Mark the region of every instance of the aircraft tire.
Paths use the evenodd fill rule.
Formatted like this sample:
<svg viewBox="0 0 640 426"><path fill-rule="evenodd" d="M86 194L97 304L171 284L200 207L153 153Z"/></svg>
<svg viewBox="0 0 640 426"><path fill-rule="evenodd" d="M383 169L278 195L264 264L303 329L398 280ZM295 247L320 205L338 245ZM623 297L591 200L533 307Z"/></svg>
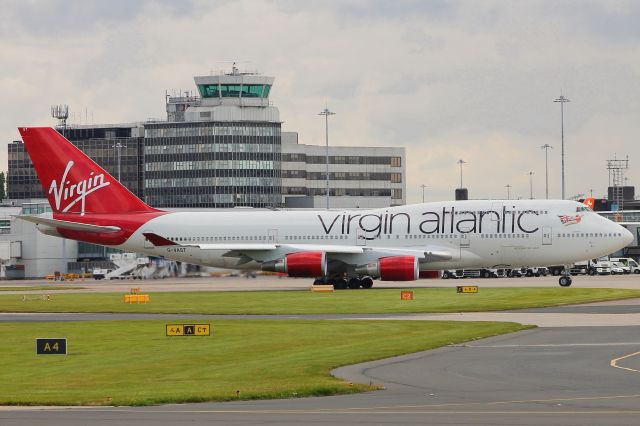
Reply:
<svg viewBox="0 0 640 426"><path fill-rule="evenodd" d="M352 278L348 281L347 285L349 289L357 289L361 287L362 283L360 279L356 278Z"/></svg>
<svg viewBox="0 0 640 426"><path fill-rule="evenodd" d="M567 276L561 276L559 280L559 285L563 287L567 287L571 286L572 282L571 278Z"/></svg>
<svg viewBox="0 0 640 426"><path fill-rule="evenodd" d="M334 285L334 289L340 290L348 288L347 281L343 279L335 279L333 285Z"/></svg>
<svg viewBox="0 0 640 426"><path fill-rule="evenodd" d="M360 280L362 288L367 289L368 289L372 288L373 284L373 280L371 278L367 277L366 277L361 280Z"/></svg>

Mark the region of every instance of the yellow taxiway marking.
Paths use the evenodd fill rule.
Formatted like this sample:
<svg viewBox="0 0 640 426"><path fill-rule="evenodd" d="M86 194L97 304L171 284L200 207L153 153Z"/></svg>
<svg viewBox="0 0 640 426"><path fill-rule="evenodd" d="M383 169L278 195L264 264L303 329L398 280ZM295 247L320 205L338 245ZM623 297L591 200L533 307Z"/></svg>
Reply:
<svg viewBox="0 0 640 426"><path fill-rule="evenodd" d="M636 372L640 373L640 370L635 369L618 365L618 361L635 356L640 354L640 350L639 352L632 353L618 358L616 358L610 361L610 365L615 368Z"/></svg>

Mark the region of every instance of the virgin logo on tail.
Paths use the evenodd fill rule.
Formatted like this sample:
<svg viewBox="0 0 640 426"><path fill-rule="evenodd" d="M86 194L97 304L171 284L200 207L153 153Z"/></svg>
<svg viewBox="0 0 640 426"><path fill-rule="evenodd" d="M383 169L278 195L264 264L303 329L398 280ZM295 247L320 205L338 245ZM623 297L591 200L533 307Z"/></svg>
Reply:
<svg viewBox="0 0 640 426"><path fill-rule="evenodd" d="M67 178L69 172L75 163L71 159L67 164L59 184L55 179L50 183L49 194L53 193L55 202L56 211L64 213L79 202L81 202L80 214L84 216L85 210L85 200L88 195L100 189L110 185L109 181L105 181L105 177L103 173L96 175L92 171L87 178L72 184ZM64 208L60 208L64 201Z"/></svg>

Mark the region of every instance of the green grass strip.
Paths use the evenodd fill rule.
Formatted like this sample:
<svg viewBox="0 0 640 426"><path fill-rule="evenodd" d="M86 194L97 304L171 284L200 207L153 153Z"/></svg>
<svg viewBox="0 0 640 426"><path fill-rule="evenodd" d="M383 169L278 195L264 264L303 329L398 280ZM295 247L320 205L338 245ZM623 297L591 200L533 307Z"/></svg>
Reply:
<svg viewBox="0 0 640 426"><path fill-rule="evenodd" d="M221 292L152 293L150 304L123 304L122 294L95 293L57 294L50 300L33 300L23 301L21 295L0 295L0 312L103 312L241 314L328 314L464 312L491 311L544 307L640 297L640 290L579 288L481 288L478 294L457 294L455 288L436 288L414 289L414 301L400 301L400 290L390 289L347 291L339 291L332 293L312 293L308 291Z"/></svg>
<svg viewBox="0 0 640 426"><path fill-rule="evenodd" d="M208 337L165 337L165 321L121 321L42 323L0 323L0 360L0 405L135 405L230 400L237 399L234 392L240 389L240 399L284 398L369 391L377 386L349 384L330 376L329 371L336 367L434 348L441 346L524 329L521 324L482 322L407 321L277 321L224 320L212 322L212 334ZM67 337L69 355L35 355L35 337Z"/></svg>

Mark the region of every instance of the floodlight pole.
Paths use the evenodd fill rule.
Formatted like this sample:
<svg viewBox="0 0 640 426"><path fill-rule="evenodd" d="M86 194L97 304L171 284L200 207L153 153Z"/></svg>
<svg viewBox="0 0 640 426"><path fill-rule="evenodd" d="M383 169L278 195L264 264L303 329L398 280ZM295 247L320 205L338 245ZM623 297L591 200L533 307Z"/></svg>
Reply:
<svg viewBox="0 0 640 426"><path fill-rule="evenodd" d="M505 186L507 189L507 200L510 200L510 188L513 187L509 184L505 185Z"/></svg>
<svg viewBox="0 0 640 426"><path fill-rule="evenodd" d="M460 188L463 188L462 171L462 167L466 162L463 160L461 159L457 162L460 166Z"/></svg>
<svg viewBox="0 0 640 426"><path fill-rule="evenodd" d="M326 150L326 209L329 210L329 199L330 195L329 188L329 149L328 126L328 119L329 115L335 115L335 113L330 111L327 107L320 113L317 115L321 115L325 116L325 128Z"/></svg>
<svg viewBox="0 0 640 426"><path fill-rule="evenodd" d="M117 178L120 183L121 180L121 148L126 148L126 146L122 144L122 143L118 141L111 147L116 148L117 152Z"/></svg>
<svg viewBox="0 0 640 426"><path fill-rule="evenodd" d="M546 144L540 147L540 148L545 150L545 191L546 199L550 198L549 197L548 182L548 149L553 149L553 146L549 145L550 144Z"/></svg>
<svg viewBox="0 0 640 426"><path fill-rule="evenodd" d="M562 199L565 200L565 160L564 137L564 133L563 106L565 102L570 102L570 100L562 95L553 101L561 103L561 159L562 193Z"/></svg>
<svg viewBox="0 0 640 426"><path fill-rule="evenodd" d="M426 202L425 201L425 191L426 185L423 184L419 186L422 188L422 203Z"/></svg>
<svg viewBox="0 0 640 426"><path fill-rule="evenodd" d="M534 173L535 172L531 171L527 174L529 174L530 186L530 198L532 201L533 197L532 182L532 177Z"/></svg>

